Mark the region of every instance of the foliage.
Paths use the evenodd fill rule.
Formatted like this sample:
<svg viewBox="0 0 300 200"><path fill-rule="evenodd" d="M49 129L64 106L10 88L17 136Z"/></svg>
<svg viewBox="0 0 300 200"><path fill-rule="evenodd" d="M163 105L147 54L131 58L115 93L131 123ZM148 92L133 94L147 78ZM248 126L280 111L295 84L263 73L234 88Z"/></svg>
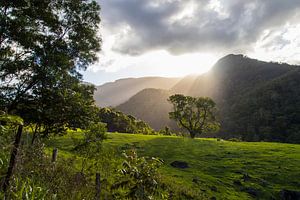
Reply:
<svg viewBox="0 0 300 200"><path fill-rule="evenodd" d="M102 141L107 138L106 134L107 128L106 130L106 125L102 123L95 123L97 124L92 124L88 129L83 131L84 135L83 139L80 140L78 145L74 148L74 150L79 151L81 156L88 159L90 158L94 158L98 155L101 150L102 145Z"/></svg>
<svg viewBox="0 0 300 200"><path fill-rule="evenodd" d="M20 117L15 115L1 114L0 117L0 127L3 124L7 124L5 125L9 124L18 125L23 125L23 119Z"/></svg>
<svg viewBox="0 0 300 200"><path fill-rule="evenodd" d="M126 160L123 162L123 166L121 170L120 169L120 174L118 180L112 187L115 189L121 188L125 190L125 194L120 194L125 198L140 200L154 199L160 197L160 199L165 199L166 195L165 195L160 187L159 180L158 168L162 165L162 161L159 159L151 157L150 159L143 157L138 157L136 152L133 149L129 154L123 153ZM121 198L117 192L116 197Z"/></svg>
<svg viewBox="0 0 300 200"><path fill-rule="evenodd" d="M300 143L300 102L300 91L299 87L300 81L299 79L300 75L300 70L295 70L281 77L246 95L232 107L231 118L229 118L235 122L231 128L232 132L242 136L243 140L254 141L277 141L293 143Z"/></svg>
<svg viewBox="0 0 300 200"><path fill-rule="evenodd" d="M38 200L45 199L46 195L47 195L48 191L40 187L35 185L30 179L20 180L18 178L14 178L13 183L15 184L11 187L10 192L10 194L9 195L11 199L15 199L34 200Z"/></svg>
<svg viewBox="0 0 300 200"><path fill-rule="evenodd" d="M43 199L36 196L38 195L43 196L47 199L93 199L95 195L94 186L94 177L96 169L92 168L85 170L83 174L79 169L78 163L82 162L82 158L75 156L66 157L63 151L59 151L58 160L54 163L51 162L51 157L46 153L48 151L43 144L38 141L32 145L26 145L30 141L25 141L25 144L20 149L17 166L15 169L14 177L11 181L11 186L8 193L9 197L8 199L19 199L23 194L23 199L27 198L27 196L37 199ZM92 159L90 165L94 165ZM18 197L14 198L16 194ZM101 161L102 157L99 158Z"/></svg>
<svg viewBox="0 0 300 200"><path fill-rule="evenodd" d="M19 1L1 1L0 6L0 21L1 25L0 40L0 79L1 83L0 90L0 110L6 110L10 114L14 113L19 115L24 119L26 124L31 123L35 123L43 129L45 135L52 131L59 132L66 126L75 127L81 127L92 118L88 108L92 108L93 100L92 95L94 90L94 86L86 86L79 83L82 77L78 70L85 70L87 66L93 63L97 60L97 53L100 49L101 41L97 33L100 21L99 13L100 7L95 1L80 1L58 0L34 1L21 0Z"/></svg>
<svg viewBox="0 0 300 200"><path fill-rule="evenodd" d="M91 124L88 129L87 131L86 129L84 133L86 142L90 143L93 142L102 142L107 137L106 134L107 129L106 128L106 124L99 122L97 123Z"/></svg>
<svg viewBox="0 0 300 200"><path fill-rule="evenodd" d="M100 121L107 124L108 131L111 132L136 133L135 134L139 133L142 134L153 134L154 132L152 128L147 124L144 122L140 120L138 120L134 117L130 115L126 115L119 111L113 110L115 109L105 108L101 108L98 114Z"/></svg>
<svg viewBox="0 0 300 200"><path fill-rule="evenodd" d="M107 138L106 133L107 129L106 128L106 124L100 123L95 123L90 125L88 129L83 131L83 137L84 138L80 139L73 137L73 142L74 140L75 144L74 150L82 157L81 166L81 173L88 173L88 172L91 168L92 167L98 167L98 159L100 156L102 152L102 144L103 140Z"/></svg>
<svg viewBox="0 0 300 200"><path fill-rule="evenodd" d="M216 104L213 100L207 97L206 98L202 97L197 98L193 97L178 94L170 96L168 100L172 103L173 107L173 112L169 113L170 118L177 121L178 125L188 130L190 134L191 138L195 138L198 134L200 135L205 132L213 132L218 131L219 125L216 121L215 112L215 108Z"/></svg>
<svg viewBox="0 0 300 200"><path fill-rule="evenodd" d="M167 126L165 128L159 131L160 134L165 135L170 135L168 136L172 135L171 129Z"/></svg>
<svg viewBox="0 0 300 200"><path fill-rule="evenodd" d="M96 121L96 114L98 110L94 104L93 95L94 87L87 85L79 84L78 80L71 78L68 80L64 80L60 82L57 86L51 89L43 89L43 96L38 100L30 101L19 104L22 106L22 110L18 111L19 115L23 116L24 120L28 123L34 124L36 129L45 136L47 136L51 133L60 134L64 133L67 129L86 128L94 121Z"/></svg>

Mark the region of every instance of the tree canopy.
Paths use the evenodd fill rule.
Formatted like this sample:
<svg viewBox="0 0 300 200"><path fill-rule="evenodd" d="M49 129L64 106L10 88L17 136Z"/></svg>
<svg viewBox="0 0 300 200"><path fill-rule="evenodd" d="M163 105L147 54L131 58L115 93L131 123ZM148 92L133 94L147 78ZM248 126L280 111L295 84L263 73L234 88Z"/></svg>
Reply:
<svg viewBox="0 0 300 200"><path fill-rule="evenodd" d="M101 45L101 40L98 34L100 19L99 13L100 7L96 1L66 0L47 0L43 1L35 0L20 0L16 1L1 1L0 6L0 22L1 26L0 35L0 109L12 114L18 114L25 119L25 123L38 122L46 126L62 126L73 124L79 125L81 121L88 121L90 111L85 110L88 108L92 108L94 87L81 84L82 75L80 74L80 70L85 70L87 66L93 63L97 60L97 53L100 49ZM76 114L77 122L75 119Z"/></svg>
<svg viewBox="0 0 300 200"><path fill-rule="evenodd" d="M190 134L191 138L195 138L198 135L200 135L205 132L210 132L215 131L220 127L216 120L215 114L216 106L215 102L211 99L207 97L197 97L199 98L194 97L186 96L180 94L176 94L169 97L168 101L173 105L173 111L169 113L170 118L176 121L180 127L187 129Z"/></svg>

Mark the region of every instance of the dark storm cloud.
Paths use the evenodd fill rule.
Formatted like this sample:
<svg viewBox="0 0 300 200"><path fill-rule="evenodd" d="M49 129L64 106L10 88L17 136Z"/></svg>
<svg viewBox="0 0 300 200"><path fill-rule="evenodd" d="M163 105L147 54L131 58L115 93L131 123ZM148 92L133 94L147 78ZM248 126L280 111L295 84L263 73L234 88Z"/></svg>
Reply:
<svg viewBox="0 0 300 200"><path fill-rule="evenodd" d="M220 0L220 6L210 4L211 1L205 0L102 0L100 3L103 9L103 19L105 27L113 32L119 31L126 26L130 28L116 42L114 46L114 50L126 54L141 54L148 51L156 49L164 49L174 54L186 53L196 51L233 51L242 49L246 50L261 37L264 30L283 26L291 20L297 21L297 13L300 7L300 0L253 0L249 1L241 0ZM192 4L195 12L178 20L176 17L186 9L188 4Z"/></svg>

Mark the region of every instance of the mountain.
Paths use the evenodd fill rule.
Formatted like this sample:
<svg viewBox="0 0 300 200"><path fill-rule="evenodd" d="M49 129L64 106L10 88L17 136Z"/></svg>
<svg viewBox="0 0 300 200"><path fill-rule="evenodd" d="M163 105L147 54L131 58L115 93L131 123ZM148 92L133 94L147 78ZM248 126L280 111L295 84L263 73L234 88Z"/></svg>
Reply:
<svg viewBox="0 0 300 200"><path fill-rule="evenodd" d="M246 137L250 140L255 140L254 135L260 134L260 140L276 140L285 141L291 131L285 124L276 130L269 130L271 124L280 123L287 124L300 133L300 126L297 125L300 112L297 113L293 112L294 120L286 113L280 111L286 110L277 105L284 105L290 109L299 110L299 105L296 101L299 95L300 89L300 84L295 84L300 80L299 71L299 66L295 66L281 63L267 62L252 59L242 55L233 55L231 54L220 59L213 67L210 71L199 76L188 76L182 79L168 91L154 90L156 89L145 90L137 94L121 105L116 108L126 113L137 117L149 123L153 128L158 129L162 128L166 125L170 125L168 118L168 112L172 109L166 100L169 95L177 93L193 96L207 96L212 98L216 101L219 111L219 116L222 126L220 133L223 137L232 137L231 133L238 134L238 130L242 130L239 126L243 126L243 130L246 133L240 137ZM267 115L267 110L270 114L272 106L278 110L277 114L280 114L280 119L270 121L267 127L256 123L257 116L252 116L251 120L246 120L242 123L239 119L242 119L252 113L262 113ZM276 101L268 101L268 95L280 95L285 91L289 91ZM270 137L265 135L275 135L277 134L281 137ZM267 102L271 102L268 108L264 106ZM277 118L276 113L273 113L273 118ZM261 119L267 121L266 116ZM252 138L248 137L247 133L251 135ZM290 87L294 89L286 90ZM252 133L254 128L256 133ZM266 110L266 114L262 112ZM282 131L285 127L286 131Z"/></svg>
<svg viewBox="0 0 300 200"><path fill-rule="evenodd" d="M178 83L177 82L181 79L179 78L174 78L154 77L146 77L142 78L132 78L120 79L114 82L110 82L97 87L95 92L94 97L98 106L103 107L116 106L127 101L131 97L142 90L146 88L151 88L164 89L168 90Z"/></svg>
<svg viewBox="0 0 300 200"><path fill-rule="evenodd" d="M183 78L175 85L170 89L171 93L181 93L181 94L185 93L190 90L193 86L195 81L198 77L197 75L189 75Z"/></svg>
<svg viewBox="0 0 300 200"><path fill-rule="evenodd" d="M116 109L128 114L132 115L148 123L154 129L158 130L166 126L175 125L171 121L168 116L168 112L171 110L171 106L167 100L170 95L171 95L170 91L166 90L156 89L151 88L149 89L145 89L141 91L132 97L124 103L116 107Z"/></svg>

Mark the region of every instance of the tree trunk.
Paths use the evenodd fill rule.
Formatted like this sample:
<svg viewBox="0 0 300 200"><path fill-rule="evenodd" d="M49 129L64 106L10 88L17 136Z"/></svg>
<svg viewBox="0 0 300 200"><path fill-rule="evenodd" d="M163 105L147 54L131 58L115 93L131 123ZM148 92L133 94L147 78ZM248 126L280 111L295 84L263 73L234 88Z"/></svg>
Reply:
<svg viewBox="0 0 300 200"><path fill-rule="evenodd" d="M194 139L196 135L196 132L194 131L190 131L190 135L192 139Z"/></svg>
<svg viewBox="0 0 300 200"><path fill-rule="evenodd" d="M100 174L101 173L96 173L96 195L95 199L98 200L100 200L101 189Z"/></svg>
<svg viewBox="0 0 300 200"><path fill-rule="evenodd" d="M9 187L11 177L13 173L14 168L16 164L16 160L20 144L23 128L23 126L21 125L19 125L15 139L13 147L11 154L11 156L9 165L3 184L3 192L6 193L6 192Z"/></svg>

